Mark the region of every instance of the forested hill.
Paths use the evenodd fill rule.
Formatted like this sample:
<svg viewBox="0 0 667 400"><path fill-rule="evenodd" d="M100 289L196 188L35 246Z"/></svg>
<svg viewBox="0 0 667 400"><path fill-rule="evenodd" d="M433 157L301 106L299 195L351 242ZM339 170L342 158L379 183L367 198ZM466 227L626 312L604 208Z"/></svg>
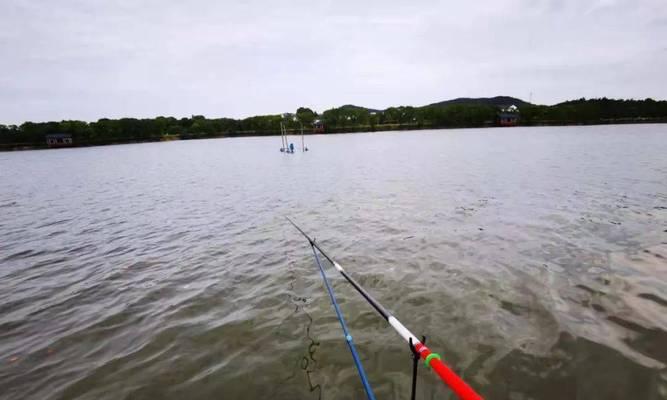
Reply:
<svg viewBox="0 0 667 400"><path fill-rule="evenodd" d="M408 106L390 107L383 110L373 109L352 105L346 105L319 113L303 106L294 113L257 116L242 119L220 118L207 118L203 116L192 116L188 118L159 117L147 119L124 118L120 119L101 119L95 122L75 121L71 120L55 122L26 122L20 125L0 125L0 149L12 149L46 147L45 135L56 134L71 135L74 145L78 146L146 141L279 134L281 121L291 132L299 132L302 125L306 134L311 132L314 121L322 121L324 133L440 128L486 127L497 125L500 108L513 104L519 106L518 125L559 125L654 122L667 122L667 101L644 100L584 99L573 100L550 106L530 104L514 97L501 96L471 99L461 98L418 107Z"/></svg>
<svg viewBox="0 0 667 400"><path fill-rule="evenodd" d="M506 107L510 105L515 105L520 107L532 105L520 99L508 96L495 96L497 97L483 98L458 98L431 104L428 106L445 106L461 104L470 105L485 105L499 107Z"/></svg>

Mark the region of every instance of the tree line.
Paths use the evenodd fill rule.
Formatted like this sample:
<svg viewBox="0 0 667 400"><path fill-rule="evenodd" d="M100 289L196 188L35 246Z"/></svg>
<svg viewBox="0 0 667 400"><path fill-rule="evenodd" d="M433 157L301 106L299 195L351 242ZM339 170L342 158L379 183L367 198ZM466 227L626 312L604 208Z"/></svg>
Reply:
<svg viewBox="0 0 667 400"><path fill-rule="evenodd" d="M330 109L319 114L309 108L301 107L294 113L257 116L242 119L220 118L207 118L199 115L186 118L160 117L145 119L128 118L114 119L101 119L95 122L68 120L57 122L26 122L20 125L0 125L0 147L5 148L44 146L46 134L70 134L76 145L89 145L177 139L189 139L231 136L268 135L279 134L281 122L290 132L298 133L303 128L306 133L312 132L312 125L319 120L323 125L325 133L402 129L482 127L496 125L499 112L497 105L473 103L467 104L430 105L421 107L403 106L377 110L350 105ZM550 106L525 104L520 109L519 125L547 125L592 124L622 122L667 122L667 101L643 100L587 99L582 98Z"/></svg>

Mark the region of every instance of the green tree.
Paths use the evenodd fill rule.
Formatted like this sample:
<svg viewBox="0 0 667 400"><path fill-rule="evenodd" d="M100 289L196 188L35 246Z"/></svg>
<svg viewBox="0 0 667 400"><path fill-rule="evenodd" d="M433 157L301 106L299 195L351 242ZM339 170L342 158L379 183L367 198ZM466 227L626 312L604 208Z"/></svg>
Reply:
<svg viewBox="0 0 667 400"><path fill-rule="evenodd" d="M310 125L314 122L317 117L317 113L312 110L309 108L303 107L301 107L297 109L296 114L297 118L304 126L306 125Z"/></svg>

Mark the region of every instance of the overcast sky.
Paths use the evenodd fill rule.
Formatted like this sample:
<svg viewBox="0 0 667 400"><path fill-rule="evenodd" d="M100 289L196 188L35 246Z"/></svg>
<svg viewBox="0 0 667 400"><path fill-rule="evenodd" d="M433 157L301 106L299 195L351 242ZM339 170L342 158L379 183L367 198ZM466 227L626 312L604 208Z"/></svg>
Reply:
<svg viewBox="0 0 667 400"><path fill-rule="evenodd" d="M323 1L121 0L0 0L0 123L70 119L95 120L102 118L206 115L238 117L294 111L298 106L308 106L318 111L349 103L375 108L397 105L422 105L451 98L511 95L547 105L579 97L667 98L667 0L588 0L432 1Z"/></svg>

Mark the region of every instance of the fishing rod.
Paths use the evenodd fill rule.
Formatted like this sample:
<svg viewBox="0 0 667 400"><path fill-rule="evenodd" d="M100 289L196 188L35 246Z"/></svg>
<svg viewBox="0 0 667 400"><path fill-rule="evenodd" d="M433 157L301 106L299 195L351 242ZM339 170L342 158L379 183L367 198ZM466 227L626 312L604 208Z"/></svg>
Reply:
<svg viewBox="0 0 667 400"><path fill-rule="evenodd" d="M323 267L322 267L320 259L315 248L314 243L311 243L311 247L327 290L342 328L346 342L351 353L367 397L370 400L375 400L374 394L367 377L352 338L349 332L343 316L336 299L335 295L326 275Z"/></svg>
<svg viewBox="0 0 667 400"><path fill-rule="evenodd" d="M424 361L425 365L433 370L448 387L462 400L480 400L483 398L478 394L450 368L442 362L439 354L433 352L427 347L396 318L392 315L378 302L353 278L334 260L326 254L327 253L297 225L290 218L286 218L309 242L313 251L318 250L335 268L370 304L394 329L406 342L408 342Z"/></svg>

